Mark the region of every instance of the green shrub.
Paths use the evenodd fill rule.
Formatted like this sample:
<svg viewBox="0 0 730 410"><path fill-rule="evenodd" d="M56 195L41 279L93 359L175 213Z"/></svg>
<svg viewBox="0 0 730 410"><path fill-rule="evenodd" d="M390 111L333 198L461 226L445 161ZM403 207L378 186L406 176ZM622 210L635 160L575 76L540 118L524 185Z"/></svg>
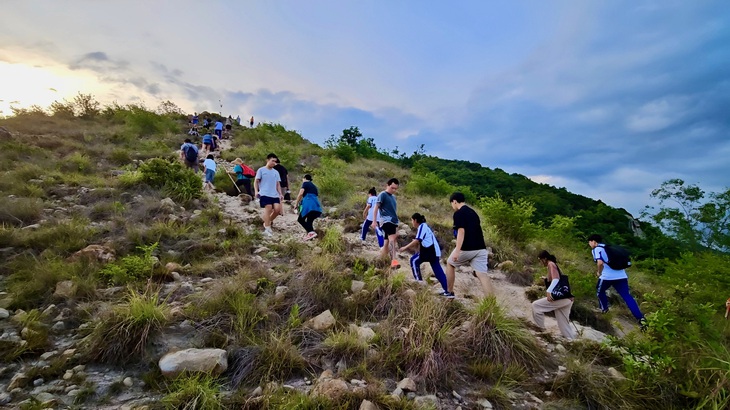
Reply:
<svg viewBox="0 0 730 410"><path fill-rule="evenodd" d="M40 306L49 300L55 290L56 284L61 281L94 274L97 268L92 264L77 262L69 262L62 258L55 255L51 252L46 252L40 257L25 256L17 258L7 265L11 273L7 280L7 290L12 296L12 302L11 307L25 309Z"/></svg>
<svg viewBox="0 0 730 410"><path fill-rule="evenodd" d="M141 181L155 188L161 188L165 194L177 201L185 203L191 200L202 196L202 183L199 176L195 174L192 170L186 168L178 161L166 160L159 158L154 158L143 163L139 168L141 175Z"/></svg>
<svg viewBox="0 0 730 410"><path fill-rule="evenodd" d="M100 312L92 325L92 332L84 339L85 353L91 360L98 360L105 363L129 363L143 357L149 341L157 335L170 319L170 306L165 302L160 300L158 293L147 290L142 295L130 289L125 302L115 306L109 310Z"/></svg>
<svg viewBox="0 0 730 410"><path fill-rule="evenodd" d="M155 263L152 257L152 253L157 249L158 243L147 246L139 246L137 249L142 252L142 255L128 255L115 262L106 265L100 272L101 276L106 279L109 283L117 285L122 285L144 278L148 278L152 276Z"/></svg>
<svg viewBox="0 0 730 410"><path fill-rule="evenodd" d="M223 398L221 393L222 385L219 381L208 375L182 375L174 380L167 388L168 392L162 399L162 403L166 408L171 409L202 410L214 410L227 408L223 404Z"/></svg>
<svg viewBox="0 0 730 410"><path fill-rule="evenodd" d="M43 209L43 201L33 198L14 198L0 197L0 225L7 224L13 226L21 226L34 223L40 219Z"/></svg>
<svg viewBox="0 0 730 410"><path fill-rule="evenodd" d="M326 157L321 159L320 166L316 173L316 184L319 190L320 196L335 202L338 202L347 196L353 189L352 185L345 175L346 163L340 159Z"/></svg>
<svg viewBox="0 0 730 410"><path fill-rule="evenodd" d="M412 175L407 185L407 192L419 195L428 195L436 197L449 197L454 192L458 190L450 184L433 173L419 174Z"/></svg>
<svg viewBox="0 0 730 410"><path fill-rule="evenodd" d="M483 213L486 222L496 227L501 238L518 243L524 243L529 239L533 237L536 232L536 227L531 221L535 208L529 201L522 199L508 203L498 195L496 197L484 198L479 201L479 206Z"/></svg>
<svg viewBox="0 0 730 410"><path fill-rule="evenodd" d="M75 152L68 156L61 162L61 166L62 170L70 172L88 173L92 170L93 165L90 158L85 154L79 152Z"/></svg>

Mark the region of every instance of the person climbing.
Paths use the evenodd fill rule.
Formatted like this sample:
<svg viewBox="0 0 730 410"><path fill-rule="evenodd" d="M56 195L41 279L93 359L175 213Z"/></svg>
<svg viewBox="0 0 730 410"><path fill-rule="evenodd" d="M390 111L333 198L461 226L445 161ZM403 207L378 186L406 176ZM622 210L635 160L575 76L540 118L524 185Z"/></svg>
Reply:
<svg viewBox="0 0 730 410"><path fill-rule="evenodd" d="M453 210L454 232L456 239L456 246L447 260L446 274L448 283L448 295L443 295L449 298L454 298L453 288L455 281L455 269L468 264L475 270L474 275L480 280L485 297L494 296L493 286L488 275L488 255L478 214L471 208L465 204L465 195L460 192L454 192L449 200Z"/></svg>
<svg viewBox="0 0 730 410"><path fill-rule="evenodd" d="M628 282L628 276L625 269L614 270L609 265L610 261L606 252L604 243L601 235L593 234L588 237L588 244L592 251L592 256L597 268L596 274L599 279L596 285L597 295L599 302L599 306L602 313L607 313L609 309L608 298L606 292L610 287L614 288L622 298L631 312L638 322L643 331L646 326L646 320L637 303L630 292Z"/></svg>
<svg viewBox="0 0 730 410"><path fill-rule="evenodd" d="M217 166L214 160L214 156L212 154L208 154L203 164L205 177L205 182L204 186L210 189L215 190L215 186L213 184Z"/></svg>
<svg viewBox="0 0 730 410"><path fill-rule="evenodd" d="M199 119L197 112L195 112L192 118L192 129L196 131L196 133L198 129Z"/></svg>
<svg viewBox="0 0 730 410"><path fill-rule="evenodd" d="M241 126L242 126L242 121L240 115L238 115L235 120L238 125Z"/></svg>
<svg viewBox="0 0 730 410"><path fill-rule="evenodd" d="M322 215L322 208L318 198L318 190L316 186L312 181L312 176L306 173L303 178L303 182L296 199L295 208L299 209L299 216L297 220L306 232L302 239L305 241L315 238L318 234L314 231L313 224L314 220Z"/></svg>
<svg viewBox="0 0 730 410"><path fill-rule="evenodd" d="M271 153L267 155L267 161L265 166L258 169L256 173L254 188L255 197L259 199L260 206L263 210L262 215L264 231L264 235L269 236L273 236L273 232L271 228L274 220L281 212L282 207L283 195L280 184L280 178L279 174L274 168L277 158L275 154Z"/></svg>
<svg viewBox="0 0 730 410"><path fill-rule="evenodd" d="M546 250L542 250L538 255L539 261L547 268L548 274L544 279L548 285L546 292L546 297L533 301L532 306L533 320L538 327L545 330L544 318L544 314L548 312L555 312L555 316L561 333L565 338L571 340L576 338L575 333L569 322L570 314L574 299L572 296L567 298L555 300L553 298L552 292L558 284L561 274L560 269L557 264L557 260L555 256L551 254Z"/></svg>
<svg viewBox="0 0 730 410"><path fill-rule="evenodd" d="M443 289L442 295L448 293L446 277L439 261L441 254L441 250L437 240L433 232L427 224L425 216L418 213L414 213L411 218L412 227L416 230L416 238L407 245L400 248L398 252L403 252L411 248L418 247L418 249L410 260L410 264L413 275L417 282L425 283L422 276L420 265L425 262L429 262L433 272Z"/></svg>
<svg viewBox="0 0 730 410"><path fill-rule="evenodd" d="M214 132L218 139L221 139L222 137L223 124L219 119L215 121Z"/></svg>
<svg viewBox="0 0 730 410"><path fill-rule="evenodd" d="M203 142L203 147L205 152L204 155L207 155L214 150L215 145L214 144L213 137L208 131L207 133L203 135L202 144Z"/></svg>
<svg viewBox="0 0 730 410"><path fill-rule="evenodd" d="M249 124L250 122L250 128L253 128L254 124L254 116L251 116L250 120Z"/></svg>
<svg viewBox="0 0 730 410"><path fill-rule="evenodd" d="M376 220L374 213L375 205L377 201L377 192L374 186L368 191L368 195L365 208L363 211L363 217L364 221L362 225L361 234L361 241L365 242L368 231L369 232L370 228ZM378 241L379 247L383 248L384 240L383 233L378 224L375 224L374 229ZM377 222L381 222L380 215L377 215Z"/></svg>
<svg viewBox="0 0 730 410"><path fill-rule="evenodd" d="M226 138L229 138L231 130L232 130L233 118L229 115L227 119L225 121L225 131L224 136L225 134Z"/></svg>
<svg viewBox="0 0 730 410"><path fill-rule="evenodd" d="M211 122L210 123L210 119L206 116L204 119L203 126L206 130L209 130Z"/></svg>
<svg viewBox="0 0 730 410"><path fill-rule="evenodd" d="M243 193L247 194L253 198L254 196L252 191L251 182L251 176L245 172L251 169L247 165L246 167L241 158L237 158L232 161L234 165L233 172L230 174L236 175L236 185L240 188L242 185L244 189Z"/></svg>
<svg viewBox="0 0 730 410"><path fill-rule="evenodd" d="M392 269L400 269L400 264L396 258L397 242L397 229L399 222L397 215L397 207L395 194L399 186L399 181L395 177L387 181L386 189L378 195L373 212L374 215L380 215L382 222L377 222L384 233L385 238L383 247L381 249L381 257L384 258L390 256Z"/></svg>
<svg viewBox="0 0 730 410"><path fill-rule="evenodd" d="M282 191L284 194L284 201L291 201L291 195L289 187L288 172L286 168L281 164L278 158L276 160L276 164L274 168L280 175L280 182Z"/></svg>
<svg viewBox="0 0 730 410"><path fill-rule="evenodd" d="M199 169L198 159L199 151L197 146L189 139L185 139L185 142L181 145L180 152L180 158L184 163L186 167L193 169L194 172L197 173Z"/></svg>

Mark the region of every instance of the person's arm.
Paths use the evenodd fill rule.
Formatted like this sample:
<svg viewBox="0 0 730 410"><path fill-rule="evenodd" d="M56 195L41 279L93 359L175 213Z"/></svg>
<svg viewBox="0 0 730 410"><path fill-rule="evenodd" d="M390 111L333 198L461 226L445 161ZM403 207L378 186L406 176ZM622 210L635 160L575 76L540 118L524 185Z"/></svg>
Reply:
<svg viewBox="0 0 730 410"><path fill-rule="evenodd" d="M456 245L456 246L452 254L453 255L452 260L457 261L460 255L461 250L463 243L465 235L465 229L463 228L458 228L457 232Z"/></svg>
<svg viewBox="0 0 730 410"><path fill-rule="evenodd" d="M303 198L304 192L304 188L300 188L300 189L295 202L295 208L299 206Z"/></svg>
<svg viewBox="0 0 730 410"><path fill-rule="evenodd" d="M277 181L276 186L277 192L279 193L279 197L283 202L284 194L283 196L281 185L279 181Z"/></svg>
<svg viewBox="0 0 730 410"><path fill-rule="evenodd" d="M260 178L256 178L254 182L254 197L258 197L259 195L258 190L259 192L259 187L261 179Z"/></svg>
<svg viewBox="0 0 730 410"><path fill-rule="evenodd" d="M367 201L366 206L363 212L363 219L367 219L368 210L372 207L371 206L369 202L368 203Z"/></svg>
<svg viewBox="0 0 730 410"><path fill-rule="evenodd" d="M378 218L379 213L380 203L378 202L377 201L373 209L373 213L375 221L376 226L380 226L380 218Z"/></svg>
<svg viewBox="0 0 730 410"><path fill-rule="evenodd" d="M420 242L418 239L414 239L408 244L398 249L399 252L403 252L407 250L412 247L416 246L416 244L420 244Z"/></svg>
<svg viewBox="0 0 730 410"><path fill-rule="evenodd" d="M600 277L604 268L604 262L602 258L601 252L599 249L598 254L598 258L596 259L597 269L596 273L597 277Z"/></svg>
<svg viewBox="0 0 730 410"><path fill-rule="evenodd" d="M546 296L549 301L554 301L552 297L551 293L559 281L560 276L557 267L554 263L550 262L548 265L548 277L550 280L550 284L546 291Z"/></svg>

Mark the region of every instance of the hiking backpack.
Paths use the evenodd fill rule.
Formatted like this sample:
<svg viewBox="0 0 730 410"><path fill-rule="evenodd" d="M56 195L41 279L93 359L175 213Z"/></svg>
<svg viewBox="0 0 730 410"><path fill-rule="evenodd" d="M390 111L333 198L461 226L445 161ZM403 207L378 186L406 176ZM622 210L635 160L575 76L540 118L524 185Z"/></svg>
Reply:
<svg viewBox="0 0 730 410"><path fill-rule="evenodd" d="M191 163L193 163L197 162L198 158L198 153L193 146L189 145L184 150L186 160Z"/></svg>
<svg viewBox="0 0 730 410"><path fill-rule="evenodd" d="M250 167L244 164L241 164L241 167L243 171L243 174L245 177L252 178L256 176L256 172Z"/></svg>
<svg viewBox="0 0 730 410"><path fill-rule="evenodd" d="M609 260L607 263L610 268L614 270L620 270L625 269L632 266L630 259L630 252L627 250L621 247L613 245L605 245L603 247Z"/></svg>

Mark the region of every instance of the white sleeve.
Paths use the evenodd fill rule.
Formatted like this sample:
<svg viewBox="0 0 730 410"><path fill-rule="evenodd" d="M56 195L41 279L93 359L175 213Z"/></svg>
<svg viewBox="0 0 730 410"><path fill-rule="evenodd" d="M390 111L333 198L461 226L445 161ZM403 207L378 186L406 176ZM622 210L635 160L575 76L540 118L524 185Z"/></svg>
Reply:
<svg viewBox="0 0 730 410"><path fill-rule="evenodd" d="M552 279L551 283L547 290L547 292L552 292L558 283L559 281L559 279Z"/></svg>

